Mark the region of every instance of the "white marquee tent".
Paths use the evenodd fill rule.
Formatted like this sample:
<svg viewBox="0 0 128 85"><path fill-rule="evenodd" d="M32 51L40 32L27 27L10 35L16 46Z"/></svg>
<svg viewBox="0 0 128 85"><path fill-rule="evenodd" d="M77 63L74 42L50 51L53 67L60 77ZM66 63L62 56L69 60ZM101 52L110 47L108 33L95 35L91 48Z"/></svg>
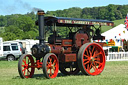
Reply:
<svg viewBox="0 0 128 85"><path fill-rule="evenodd" d="M115 42L116 46L122 46L122 39L128 40L128 32L126 28L125 29L125 25L121 24L117 26L101 34L103 36L105 36L105 40L108 41L110 41L112 38Z"/></svg>

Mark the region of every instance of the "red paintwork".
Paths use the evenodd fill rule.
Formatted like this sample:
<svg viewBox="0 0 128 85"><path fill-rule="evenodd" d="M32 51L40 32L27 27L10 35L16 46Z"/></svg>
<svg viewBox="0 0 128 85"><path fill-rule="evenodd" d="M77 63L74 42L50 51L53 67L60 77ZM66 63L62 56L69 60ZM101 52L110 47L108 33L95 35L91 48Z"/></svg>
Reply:
<svg viewBox="0 0 128 85"><path fill-rule="evenodd" d="M71 48L72 44L72 40L70 39L64 39L63 38L62 43L61 45L64 46L70 46Z"/></svg>
<svg viewBox="0 0 128 85"><path fill-rule="evenodd" d="M51 49L51 53L59 54L72 53L71 47L68 47L64 48L63 46L59 45L50 45L52 44L49 45ZM68 44L68 46L69 46L69 45Z"/></svg>
<svg viewBox="0 0 128 85"><path fill-rule="evenodd" d="M78 46L78 48L82 46L84 44L88 42L89 42L88 35L86 34L80 33L76 33L75 36L75 44L77 48Z"/></svg>
<svg viewBox="0 0 128 85"><path fill-rule="evenodd" d="M61 54L63 51L63 49L61 45L51 45L50 43L49 47L50 45L51 51L49 52L57 54Z"/></svg>
<svg viewBox="0 0 128 85"><path fill-rule="evenodd" d="M76 53L73 53L72 49L73 43L72 45L73 40L69 39L62 39L62 44L61 45L49 44L49 45L51 49L51 53L56 53L54 54L60 55L58 57L61 63L62 62L75 62L77 57L76 58ZM76 48L79 48L84 44L88 42L89 42L88 35L83 33L76 33L74 38L75 44L74 42L74 46L76 46Z"/></svg>
<svg viewBox="0 0 128 85"><path fill-rule="evenodd" d="M59 63L58 65L59 62L56 56L54 55L50 55L47 61L47 66L46 64L47 69L47 73L50 78L55 78L57 76L59 69Z"/></svg>
<svg viewBox="0 0 128 85"><path fill-rule="evenodd" d="M42 68L42 62L39 61L41 60L37 60L35 64L34 61L30 55L28 55L26 56L25 57L23 61L23 66L22 64L23 69L22 72L23 72L25 77L27 78L31 78L34 72L34 68L39 68L37 69ZM28 59L25 58L29 57L28 58ZM30 73L30 75L27 74ZM30 71L30 69L31 69L31 70ZM27 71L27 72L26 73L26 71Z"/></svg>
<svg viewBox="0 0 128 85"><path fill-rule="evenodd" d="M104 51L101 46L95 43L93 43L89 45L84 49L84 52L82 57L83 61L82 59L83 63L83 65L86 72L90 75L96 75L100 74L103 70L105 65L105 55ZM90 46L93 47L91 51Z"/></svg>
<svg viewBox="0 0 128 85"><path fill-rule="evenodd" d="M22 63L22 72L26 79L27 78L31 78L33 76L34 72L34 61L32 56L31 55L28 55L24 56Z"/></svg>
<svg viewBox="0 0 128 85"><path fill-rule="evenodd" d="M75 54L71 53L73 54L63 54L58 56L61 63L62 62L75 62L76 60L76 54L74 53Z"/></svg>
<svg viewBox="0 0 128 85"><path fill-rule="evenodd" d="M39 68L37 69L42 68L42 64L44 63L40 62L40 60L36 60L35 67L35 68Z"/></svg>

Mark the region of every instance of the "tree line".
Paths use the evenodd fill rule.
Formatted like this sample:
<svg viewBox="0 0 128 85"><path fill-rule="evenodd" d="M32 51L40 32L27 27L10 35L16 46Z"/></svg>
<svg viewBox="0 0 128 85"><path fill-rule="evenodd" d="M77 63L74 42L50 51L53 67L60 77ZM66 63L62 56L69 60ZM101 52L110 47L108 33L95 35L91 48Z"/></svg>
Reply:
<svg viewBox="0 0 128 85"><path fill-rule="evenodd" d="M48 16L49 15L53 15L61 17L70 17L77 18L92 19L100 19L113 21L114 20L123 19L125 18L127 13L128 13L128 5L117 5L109 4L108 6L96 7L91 7L93 8L86 7L82 9L78 7L73 7L68 9L53 11L47 11Z"/></svg>
<svg viewBox="0 0 128 85"><path fill-rule="evenodd" d="M2 37L5 41L19 39L36 39L36 35L37 37L39 33L38 31L38 27L35 24L36 19L37 21L37 15L33 12L29 12L31 13L23 14L25 15L20 14L4 15L6 16L0 15L0 37ZM125 18L127 13L128 13L128 5L115 5L111 4L107 6L97 7L91 7L93 8L86 7L82 9L82 8L77 7L73 7L68 9L52 11L47 11L45 15L45 16L49 16L66 17L76 18L93 19L100 19L113 21L114 20L124 19ZM62 29L61 28L60 33L66 32Z"/></svg>
<svg viewBox="0 0 128 85"><path fill-rule="evenodd" d="M36 16L34 12L30 12L32 13L28 13L24 15L19 14L15 14L3 16L1 14L0 19L0 37L1 37L6 41L10 40L23 39L36 39L36 36L38 36L38 28L35 24L36 19L37 20Z"/></svg>

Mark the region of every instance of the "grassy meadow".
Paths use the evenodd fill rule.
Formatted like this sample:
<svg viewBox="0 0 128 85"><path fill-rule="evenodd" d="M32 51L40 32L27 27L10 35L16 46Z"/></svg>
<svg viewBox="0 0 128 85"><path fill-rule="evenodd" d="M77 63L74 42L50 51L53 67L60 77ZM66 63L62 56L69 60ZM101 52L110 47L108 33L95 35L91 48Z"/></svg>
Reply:
<svg viewBox="0 0 128 85"><path fill-rule="evenodd" d="M18 69L17 71L18 65L18 61L14 61L10 62L6 61L0 61L0 85L128 85L128 61L109 62L106 62L106 65L104 70L100 75L96 76L87 76L82 74L81 71L78 75L66 76L62 75L64 74L59 73L57 77L53 79L46 79L43 74L42 69L38 70L36 69L35 73L33 78L25 79L21 79L19 76Z"/></svg>

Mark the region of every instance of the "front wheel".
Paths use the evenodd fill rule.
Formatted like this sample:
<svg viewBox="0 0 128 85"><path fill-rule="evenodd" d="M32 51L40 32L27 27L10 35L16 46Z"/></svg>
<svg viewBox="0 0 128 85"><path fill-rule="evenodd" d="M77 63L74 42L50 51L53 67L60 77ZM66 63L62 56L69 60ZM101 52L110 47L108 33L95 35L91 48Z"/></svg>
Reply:
<svg viewBox="0 0 128 85"><path fill-rule="evenodd" d="M43 71L46 78L55 78L58 74L59 67L59 63L57 58L55 54L51 53L49 53L45 55L43 60L43 64L42 68L43 66Z"/></svg>
<svg viewBox="0 0 128 85"><path fill-rule="evenodd" d="M16 58L12 55L8 55L10 56L7 56L7 61L14 61L15 59Z"/></svg>
<svg viewBox="0 0 128 85"><path fill-rule="evenodd" d="M34 60L32 56L28 54L25 54L21 56L18 63L18 71L20 75L21 78L31 78L33 76L35 69L34 64Z"/></svg>
<svg viewBox="0 0 128 85"><path fill-rule="evenodd" d="M105 55L104 51L100 45L96 43L87 43L83 45L80 49L78 53L78 65L83 74L88 75L96 75L100 74L103 70L105 66Z"/></svg>

